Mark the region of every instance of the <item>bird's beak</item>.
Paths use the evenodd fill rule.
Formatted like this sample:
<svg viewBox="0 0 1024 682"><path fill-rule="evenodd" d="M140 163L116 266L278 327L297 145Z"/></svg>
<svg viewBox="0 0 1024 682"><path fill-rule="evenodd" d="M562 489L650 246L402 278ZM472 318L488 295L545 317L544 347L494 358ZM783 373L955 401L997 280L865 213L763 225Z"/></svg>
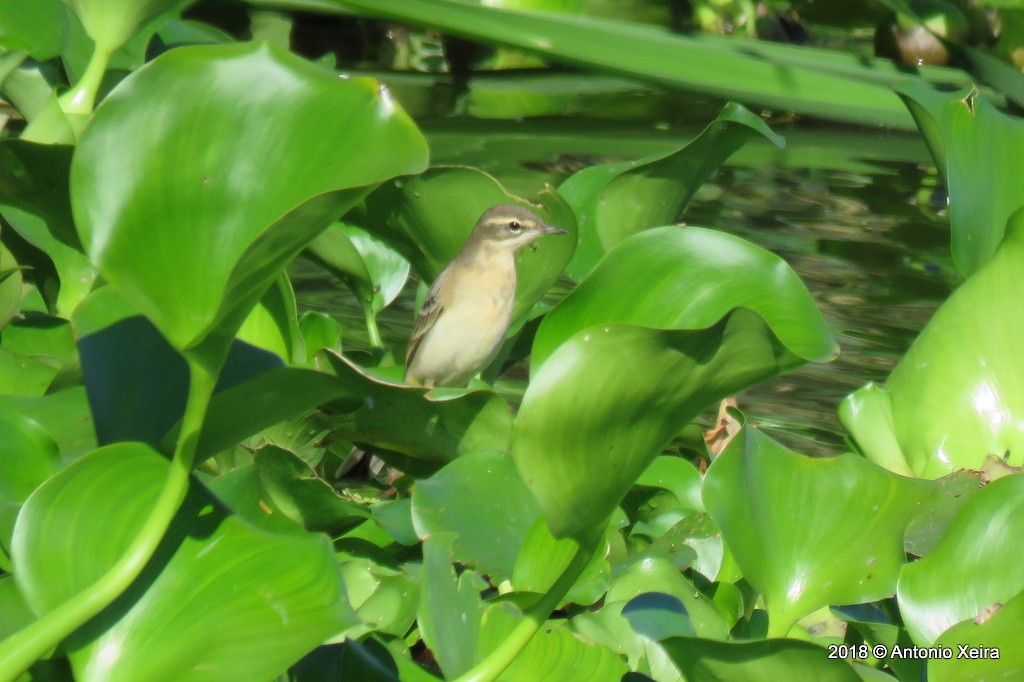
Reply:
<svg viewBox="0 0 1024 682"><path fill-rule="evenodd" d="M540 229L540 236L551 234L568 234L568 231L554 226L545 224ZM529 244L531 252L535 251L537 248L537 244L535 240Z"/></svg>

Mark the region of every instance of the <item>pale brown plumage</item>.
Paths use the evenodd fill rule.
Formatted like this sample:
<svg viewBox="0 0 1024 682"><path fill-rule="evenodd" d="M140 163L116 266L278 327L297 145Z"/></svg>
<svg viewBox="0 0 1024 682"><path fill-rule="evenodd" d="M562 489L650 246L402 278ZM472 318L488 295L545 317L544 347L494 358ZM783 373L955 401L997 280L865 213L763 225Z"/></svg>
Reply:
<svg viewBox="0 0 1024 682"><path fill-rule="evenodd" d="M481 216L462 250L435 280L424 302L412 334L407 352L405 381L413 386L461 386L488 365L497 353L511 320L516 290L515 252L545 234L558 234L566 231L548 225L532 211L517 205L503 204L492 207Z"/></svg>

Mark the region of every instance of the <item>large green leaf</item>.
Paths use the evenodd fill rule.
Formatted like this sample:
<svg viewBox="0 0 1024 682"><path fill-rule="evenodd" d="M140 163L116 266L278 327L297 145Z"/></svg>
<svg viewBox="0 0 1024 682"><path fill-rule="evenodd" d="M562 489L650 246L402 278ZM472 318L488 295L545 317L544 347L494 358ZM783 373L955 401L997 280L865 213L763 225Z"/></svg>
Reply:
<svg viewBox="0 0 1024 682"><path fill-rule="evenodd" d="M718 682L722 680L741 682L775 682L779 680L829 680L835 682L858 682L862 679L846 661L830 659L828 650L808 642L785 639L743 642L725 642L679 637L662 640L661 645L683 672L688 682Z"/></svg>
<svg viewBox="0 0 1024 682"><path fill-rule="evenodd" d="M621 680L627 672L626 664L608 648L585 641L566 627L554 623L534 636L501 677L504 682L532 682L543 679L560 680L572 679L602 681ZM496 603L489 607L484 614L480 627L480 656L486 655L504 641L523 617L510 604Z"/></svg>
<svg viewBox="0 0 1024 682"><path fill-rule="evenodd" d="M1007 602L1024 589L1024 566L1016 559L1019 549L1016 539L1024 532L1024 477L1017 475L999 479L972 496L962 507L943 538L927 556L904 567L900 576L897 596L901 614L912 638L921 646L931 646L942 633L959 622L982 616L986 610Z"/></svg>
<svg viewBox="0 0 1024 682"><path fill-rule="evenodd" d="M908 78L883 59L866 65L860 56L837 54L831 51L701 37L684 37L656 27L557 13L516 12L450 0L302 0L301 6L330 12L351 9L391 20L426 26L462 37L519 48L552 60L632 76L649 82L778 109L858 122L909 127L909 117L890 90L863 81L896 82ZM962 75L954 71L953 78L962 82ZM270 0L249 0L256 5ZM940 78L946 73L935 69Z"/></svg>
<svg viewBox="0 0 1024 682"><path fill-rule="evenodd" d="M712 326L734 307L743 306L759 312L782 342L804 360L821 361L832 359L839 350L812 298L798 276L781 258L739 237L700 227L661 227L637 235L617 246L583 282L546 316L536 336L531 354L531 369L535 374L557 347L579 331L604 324L626 323L661 329L700 329Z"/></svg>
<svg viewBox="0 0 1024 682"><path fill-rule="evenodd" d="M67 30L67 19L60 0L35 0L30 3L0 2L0 46L5 51L26 51L36 60L44 61L57 55L61 51Z"/></svg>
<svg viewBox="0 0 1024 682"><path fill-rule="evenodd" d="M78 17L90 38L108 55L123 45L144 25L165 12L185 7L196 0L63 0Z"/></svg>
<svg viewBox="0 0 1024 682"><path fill-rule="evenodd" d="M809 360L829 359L836 346L807 290L781 259L736 237L697 228L666 228L652 229L629 238L613 250L585 281L543 320L534 342L530 382L515 423L513 453L524 481L537 498L555 536L578 535L603 524L633 482L678 431L710 403Z"/></svg>
<svg viewBox="0 0 1024 682"><path fill-rule="evenodd" d="M486 584L474 571L464 571L457 577L453 567L452 545L455 539L453 534L444 532L427 538L423 544L424 560L418 617L419 628L425 642L434 653L442 670L448 679L453 679L465 672L476 662L484 606L480 594Z"/></svg>
<svg viewBox="0 0 1024 682"><path fill-rule="evenodd" d="M979 469L990 455L1016 466L1024 465L1024 375L1019 364L1019 340L1024 330L1024 291L1016 284L1024 261L1024 210L1011 217L1006 235L995 256L943 303L886 381L884 391L870 385L849 396L840 407L840 419L864 455L897 472L936 478L958 468Z"/></svg>
<svg viewBox="0 0 1024 682"><path fill-rule="evenodd" d="M921 84L908 84L899 90L913 115L945 179L949 194L953 258L959 269L970 277L993 256L1002 238L1009 217L1024 204L1024 190L1013 179L1024 149L1024 121L1001 112L974 90L954 94L938 92Z"/></svg>
<svg viewBox="0 0 1024 682"><path fill-rule="evenodd" d="M33 491L60 468L60 460L57 444L44 428L27 416L14 412L0 412L0 567L7 571L11 570L9 559L11 539L16 518L21 506Z"/></svg>
<svg viewBox="0 0 1024 682"><path fill-rule="evenodd" d="M934 682L958 682L966 680L1019 679L1024 673L1024 652L1020 624L1024 619L1024 593L1020 593L981 618L968 620L949 629L936 642L936 646L949 648L955 655L949 659L935 659L928 662L928 679Z"/></svg>
<svg viewBox="0 0 1024 682"><path fill-rule="evenodd" d="M84 245L104 276L156 324L179 350L195 346L212 333L231 336L284 264L374 184L398 174L420 171L426 162L426 142L384 89L366 79L340 80L324 70L269 45L241 44L188 47L169 51L127 78L98 108L74 156L71 175L74 216Z"/></svg>
<svg viewBox="0 0 1024 682"><path fill-rule="evenodd" d="M760 133L780 147L784 141L772 132L762 120L739 105L729 104L713 122L694 140L679 149L629 162L592 166L574 174L559 187L558 191L574 210L580 222L579 246L567 270L571 277L582 280L608 251L627 237L644 229L673 223L700 186L732 153Z"/></svg>
<svg viewBox="0 0 1024 682"><path fill-rule="evenodd" d="M52 438L57 441L62 461L67 463L96 448L96 439L89 405L84 387L76 386L42 396L0 395L0 411L8 411L28 417L41 425Z"/></svg>
<svg viewBox="0 0 1024 682"><path fill-rule="evenodd" d="M827 605L869 602L892 595L904 560L903 537L907 525L938 492L937 484L898 477L858 456L850 454L832 458L810 458L792 452L750 427L745 427L707 471L703 488L703 499L748 582L763 594L770 620L770 633L784 637L797 620Z"/></svg>
<svg viewBox="0 0 1024 682"><path fill-rule="evenodd" d="M423 278L432 281L461 250L479 217L490 207L503 203L515 203L538 211L547 222L568 231L569 235L548 237L538 240L536 249L523 249L516 256L518 282L514 317L518 318L546 293L571 258L575 247L576 223L573 212L559 194L544 189L535 199L514 196L494 178L478 169L465 167L435 167L416 177L404 178L385 184L366 199L371 223L399 248Z"/></svg>
<svg viewBox="0 0 1024 682"><path fill-rule="evenodd" d="M78 680L182 679L187 680L267 679L279 673L306 652L355 620L345 598L331 548L325 537L267 533L227 514L200 484L193 482L188 496L172 527L144 572L119 600L73 635L67 646ZM139 530L167 473L168 461L144 444L126 443L100 448L51 478L28 499L18 520L14 541L15 576L29 604L37 614L46 613L103 575L115 562Z"/></svg>
<svg viewBox="0 0 1024 682"><path fill-rule="evenodd" d="M452 394L433 394L421 388L407 386L378 372L359 367L345 357L326 351L322 354L329 361L338 380L350 387L357 400L339 402L339 409L327 409L335 437L371 445L415 458L444 462L469 452L489 450L507 451L512 432L512 415L506 402L494 393L484 390L457 390Z"/></svg>
<svg viewBox="0 0 1024 682"><path fill-rule="evenodd" d="M520 479L511 459L506 452L487 451L466 454L447 465L431 477L418 481L412 491L412 519L418 535L423 539L447 532L454 535L451 551L455 560L499 582L512 578L518 552L533 521L539 517L539 509Z"/></svg>

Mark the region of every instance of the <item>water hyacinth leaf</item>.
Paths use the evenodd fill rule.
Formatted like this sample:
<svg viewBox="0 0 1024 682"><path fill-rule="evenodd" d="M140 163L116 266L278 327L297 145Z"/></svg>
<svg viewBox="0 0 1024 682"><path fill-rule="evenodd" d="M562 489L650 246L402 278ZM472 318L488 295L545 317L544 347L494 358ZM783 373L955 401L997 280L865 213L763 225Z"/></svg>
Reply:
<svg viewBox="0 0 1024 682"><path fill-rule="evenodd" d="M729 634L729 628L713 603L703 594L665 557L656 556L642 558L631 565L615 579L606 596L607 602L628 602L646 593L653 592L663 593L678 601L685 611L688 624L698 636L711 639L726 639Z"/></svg>
<svg viewBox="0 0 1024 682"><path fill-rule="evenodd" d="M703 488L703 499L748 582L763 594L770 621L769 636L785 636L799 619L827 605L863 603L893 595L900 569L904 561L903 534L910 521L925 509L937 493L937 484L899 477L854 454L830 458L807 458L780 445L758 431L746 426L708 469Z"/></svg>
<svg viewBox="0 0 1024 682"><path fill-rule="evenodd" d="M836 55L834 51L750 41L738 44L733 40L704 36L686 37L659 27L558 13L516 12L450 0L330 0L316 4L319 10L356 11L389 20L432 28L452 35L518 48L549 60L627 76L659 85L750 103L758 106L874 125L883 123L909 130L912 120L888 87L879 87L876 82L890 84L908 78L883 59L866 65L860 55ZM937 69L928 73L936 79L964 83L962 74Z"/></svg>
<svg viewBox="0 0 1024 682"><path fill-rule="evenodd" d="M70 247L82 248L73 224L69 190L69 177L73 148L66 145L40 144L9 138L0 142L0 206L16 208L42 218L51 237ZM35 243L37 247L45 249L46 244ZM31 236L23 235L27 239L31 240Z"/></svg>
<svg viewBox="0 0 1024 682"><path fill-rule="evenodd" d="M690 638L676 637L661 641L662 646L683 673L687 682L717 682L724 680L743 682L772 682L778 680L812 679L839 682L859 682L862 678L846 661L829 659L828 650L809 642L786 639L778 639L744 642L728 642ZM880 679L892 679L882 675Z"/></svg>
<svg viewBox="0 0 1024 682"><path fill-rule="evenodd" d="M287 365L305 356L305 350L303 340L299 327L296 298L290 281L285 273L281 272L243 322L236 335L237 339L255 347L263 349L276 355Z"/></svg>
<svg viewBox="0 0 1024 682"><path fill-rule="evenodd" d="M414 458L440 462L450 461L465 453L490 450L507 451L511 436L513 418L507 403L496 394L483 390L462 390L434 395L421 388L411 387L356 365L345 357L326 351L322 355L330 364L337 380L350 387L358 401L341 404L337 410L328 409L334 437L369 444Z"/></svg>
<svg viewBox="0 0 1024 682"><path fill-rule="evenodd" d="M826 361L835 356L838 348L809 292L794 271L781 258L741 238L702 227L661 227L640 233L623 242L545 318L536 335L531 356L531 370L536 373L555 349L576 333L590 327L613 323L625 323L661 329L701 329L711 327L735 307L744 306L759 313L786 347L806 361Z"/></svg>
<svg viewBox="0 0 1024 682"><path fill-rule="evenodd" d="M197 461L201 461L263 430L307 412L326 402L341 400L357 401L359 394L354 392L351 385L341 382L329 374L302 368L280 367L265 372L218 392L212 397L197 447ZM162 442L167 446L174 442L180 423L166 435Z"/></svg>
<svg viewBox="0 0 1024 682"><path fill-rule="evenodd" d="M75 386L53 393L40 396L0 395L0 412L9 412L22 415L40 424L45 430L58 444L62 463L68 463L93 450L97 445L90 408L84 386Z"/></svg>
<svg viewBox="0 0 1024 682"><path fill-rule="evenodd" d="M645 231L622 242L541 324L533 344L530 382L516 420L513 453L524 481L536 497L554 534L560 537L576 535L603 523L636 479L682 427L714 401L810 360L827 360L835 354L835 343L806 288L783 260L743 240L704 229L668 227ZM622 361L622 348L631 348L629 363Z"/></svg>
<svg viewBox="0 0 1024 682"><path fill-rule="evenodd" d="M627 619L635 631L657 641L671 637L695 637L694 627L681 601L671 595L657 592L645 592L635 597L625 604L621 612Z"/></svg>
<svg viewBox="0 0 1024 682"><path fill-rule="evenodd" d="M340 569L350 601L362 623L346 633L356 638L367 631L401 637L406 634L416 619L421 584L406 570L392 568L361 557L342 556L340 563Z"/></svg>
<svg viewBox="0 0 1024 682"><path fill-rule="evenodd" d="M1005 237L995 255L959 288L940 307L885 382L886 399L872 394L880 389L869 387L852 394L839 415L861 451L869 458L896 471L907 470L915 476L937 478L959 468L980 469L990 455L1002 459L1012 466L1024 465L1024 378L1018 366L1019 344L1024 316L1024 290L1014 284L1024 260L1024 210L1011 216ZM903 464L897 459L893 442L897 442Z"/></svg>
<svg viewBox="0 0 1024 682"><path fill-rule="evenodd" d="M628 672L625 663L609 649L583 640L566 627L555 625L545 628L535 635L500 678L508 682L530 682L542 679L565 680L573 679L588 680L619 680ZM489 607L484 614L480 629L479 657L483 658L505 640L523 617L514 607L506 603L498 603Z"/></svg>
<svg viewBox="0 0 1024 682"><path fill-rule="evenodd" d="M655 680L682 680L679 672L659 644L636 632L621 612L625 604L621 602L606 602L599 609L583 612L573 617L570 622L571 629L587 641L602 645L624 657L630 669ZM627 675L621 679L626 682L644 679Z"/></svg>
<svg viewBox="0 0 1024 682"><path fill-rule="evenodd" d="M327 228L308 245L307 249L315 258L343 281L356 295L364 307L368 307L374 312L378 312L391 303L399 294L406 282L410 268L409 262L386 243L362 227L345 222L339 222Z"/></svg>
<svg viewBox="0 0 1024 682"><path fill-rule="evenodd" d="M535 211L550 224L566 230L571 234L547 236L536 241L536 248L522 249L516 256L518 282L516 303L513 315L516 319L531 308L547 291L571 259L576 241L576 224L572 210L559 195L546 189L536 197L523 198L512 195L495 178L475 168L463 167L435 167L418 176L399 179L383 185L367 198L368 225L400 250L424 279L432 281L461 250L480 216L490 207L503 203L519 204Z"/></svg>
<svg viewBox="0 0 1024 682"><path fill-rule="evenodd" d="M479 595L486 583L473 571L465 571L457 577L453 565L452 543L456 537L448 532L429 536L424 542L423 586L417 619L424 642L430 647L447 679L454 679L471 668L476 661L484 606Z"/></svg>
<svg viewBox="0 0 1024 682"><path fill-rule="evenodd" d="M702 475L691 462L681 457L668 455L656 457L641 474L636 481L636 485L660 488L672 493L683 508L699 512L704 510L701 489Z"/></svg>
<svg viewBox="0 0 1024 682"><path fill-rule="evenodd" d="M0 4L0 46L5 52L18 51L28 52L36 61L44 61L57 55L62 48L67 30L65 10L59 0L36 0L30 3L16 3L10 2Z"/></svg>
<svg viewBox="0 0 1024 682"><path fill-rule="evenodd" d="M195 679L267 679L280 673L304 653L356 620L345 598L328 539L312 535L266 533L226 513L201 485L193 481L182 509L143 574L116 603L75 633L66 645L78 680ZM46 613L94 581L113 565L141 526L167 474L168 460L144 444L120 443L96 450L49 479L26 503L16 525L13 547L17 581L34 613ZM199 619L183 604L202 604L207 617Z"/></svg>
<svg viewBox="0 0 1024 682"><path fill-rule="evenodd" d="M547 593L566 569L575 555L580 549L579 543L571 538L555 539L537 510L537 515L529 527L515 558L515 565L512 576L512 587L517 592ZM593 555L575 583L567 592L562 602L584 605L590 605L599 601L608 589L610 569L603 543Z"/></svg>
<svg viewBox="0 0 1024 682"><path fill-rule="evenodd" d="M126 78L98 107L74 157L71 174L73 211L82 241L105 278L147 315L177 349L189 349L210 336L231 336L283 266L302 248L373 185L398 174L420 171L426 162L426 145L418 130L379 84L367 79L340 80L324 70L270 45L238 44L186 47L167 52ZM309 120L322 120L324 125L310 126Z"/></svg>
<svg viewBox="0 0 1024 682"><path fill-rule="evenodd" d="M157 447L184 412L187 399L189 370L183 357L172 347L147 318L135 314L91 332L96 325L124 314L123 300L116 292L104 290L88 300L76 313L74 323L77 334L88 332L78 340L84 379L94 417L97 438L101 444L130 440L142 441ZM221 390L278 366L282 363L274 354L237 341L231 348L218 384Z"/></svg>
<svg viewBox="0 0 1024 682"><path fill-rule="evenodd" d="M953 259L961 272L969 277L991 259L1001 241L1009 218L1024 202L1024 190L1010 179L1024 151L1024 122L1001 112L975 90L957 93L942 93L919 83L911 82L897 89L916 120L948 187Z"/></svg>
<svg viewBox="0 0 1024 682"><path fill-rule="evenodd" d="M972 496L962 507L943 537L930 554L904 567L899 579L897 599L907 629L918 646L931 646L942 633L961 621L982 617L995 605L1007 603L1024 589L1024 569L1015 558L1015 538L1020 536L1024 522L1024 477L1010 476L993 482Z"/></svg>
<svg viewBox="0 0 1024 682"><path fill-rule="evenodd" d="M306 363L314 366L314 359L317 352L323 349L329 349L336 352L341 352L341 345L342 329L340 324L330 316L317 311L306 311L299 320L299 329L302 335L306 351Z"/></svg>
<svg viewBox="0 0 1024 682"><path fill-rule="evenodd" d="M578 281L586 276L606 253L626 238L645 229L674 223L696 191L727 158L749 140L761 134L780 148L784 143L761 119L741 106L731 103L693 141L674 151L623 163L597 165L581 170L566 180L558 190L580 219L579 246L566 272Z"/></svg>
<svg viewBox="0 0 1024 682"><path fill-rule="evenodd" d="M99 0L64 0L78 18L91 39L108 55L126 43L142 27L163 13L182 9L196 0Z"/></svg>
<svg viewBox="0 0 1024 682"><path fill-rule="evenodd" d="M22 596L12 575L2 575L0 579L0 639L5 638L34 621L35 616Z"/></svg>
<svg viewBox="0 0 1024 682"><path fill-rule="evenodd" d="M10 554L10 543L16 517L21 506L33 491L52 475L58 471L61 465L57 443L39 424L30 418L16 412L0 412L0 563L7 572L12 569L7 558Z"/></svg>
<svg viewBox="0 0 1024 682"><path fill-rule="evenodd" d="M486 451L467 454L455 460L430 477L417 481L412 493L412 519L418 537L425 538L448 532L454 536L451 552L455 560L499 582L512 578L517 556L531 523L539 517L539 509L521 480L510 457L504 452Z"/></svg>
<svg viewBox="0 0 1024 682"><path fill-rule="evenodd" d="M393 652L378 638L370 637L361 641L349 638L344 643L318 647L289 670L289 678L295 682L323 682L327 680L352 679L362 682L440 682L437 678L401 653Z"/></svg>
<svg viewBox="0 0 1024 682"><path fill-rule="evenodd" d="M23 280L18 264L13 255L0 242L0 330L3 330L18 313L21 306Z"/></svg>
<svg viewBox="0 0 1024 682"><path fill-rule="evenodd" d="M950 659L936 659L928 662L928 679L937 682L954 682L959 680L1014 679L1024 675L1024 651L1020 646L1020 624L1024 616L1024 593L1021 593L995 609L986 612L982 617L965 621L949 629L934 643L939 647L949 647L955 656ZM998 650L998 658L993 655L992 648ZM978 657L972 660L968 657L975 652ZM964 649L966 656L960 654Z"/></svg>
<svg viewBox="0 0 1024 682"><path fill-rule="evenodd" d="M343 498L325 481L317 477L315 472L309 465L294 454L275 446L268 445L261 448L254 454L254 467L262 488L274 505L306 530L327 533L333 536L369 517L369 513L363 506Z"/></svg>

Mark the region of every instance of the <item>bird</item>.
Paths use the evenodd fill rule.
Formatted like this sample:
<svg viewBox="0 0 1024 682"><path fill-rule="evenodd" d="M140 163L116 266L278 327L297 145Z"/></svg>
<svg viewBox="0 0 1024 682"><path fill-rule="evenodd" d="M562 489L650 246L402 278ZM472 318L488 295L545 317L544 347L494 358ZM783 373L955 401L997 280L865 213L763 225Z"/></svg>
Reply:
<svg viewBox="0 0 1024 682"><path fill-rule="evenodd" d="M533 211L515 204L499 204L488 209L480 217L461 251L434 281L423 304L411 337L406 356L405 384L429 388L465 386L471 378L488 366L499 350L512 319L517 283L514 254L543 235L568 234L566 230L548 224Z"/></svg>

